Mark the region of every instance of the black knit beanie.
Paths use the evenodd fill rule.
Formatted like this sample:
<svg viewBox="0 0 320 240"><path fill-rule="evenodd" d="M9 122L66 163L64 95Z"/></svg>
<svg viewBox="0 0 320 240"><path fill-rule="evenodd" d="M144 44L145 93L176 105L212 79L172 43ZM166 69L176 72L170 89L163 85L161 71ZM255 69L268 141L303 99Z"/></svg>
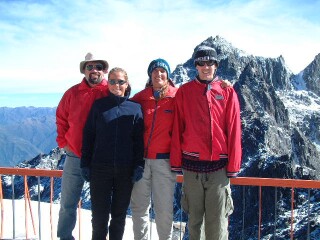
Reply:
<svg viewBox="0 0 320 240"><path fill-rule="evenodd" d="M218 66L218 63L217 54L215 49L207 46L202 45L195 49L193 56L194 62L194 63L198 61L203 61L214 60Z"/></svg>

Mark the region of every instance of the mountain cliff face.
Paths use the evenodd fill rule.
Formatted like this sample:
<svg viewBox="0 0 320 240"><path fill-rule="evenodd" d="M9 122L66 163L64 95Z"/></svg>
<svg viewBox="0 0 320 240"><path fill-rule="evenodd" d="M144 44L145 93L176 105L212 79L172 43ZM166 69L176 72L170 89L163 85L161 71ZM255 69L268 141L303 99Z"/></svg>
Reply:
<svg viewBox="0 0 320 240"><path fill-rule="evenodd" d="M314 93L318 96L320 96L320 53L315 57L314 61L309 64L303 72L303 78L305 82L306 88L306 90L310 91Z"/></svg>
<svg viewBox="0 0 320 240"><path fill-rule="evenodd" d="M217 51L220 62L217 74L222 78L231 81L238 95L241 107L243 160L240 176L255 177L301 179L320 179L320 54L299 74L295 75L288 69L282 56L275 58L266 58L250 55L234 47L224 39L218 36L209 38L199 44L214 47ZM262 239L269 239L275 233L278 239L288 239L290 229L287 216L291 215L291 189L278 189L265 187L262 191ZM246 187L232 186L235 210L230 219L230 239L256 239L258 223L259 190L255 187ZM295 239L306 239L309 218L310 228L310 239L320 239L320 224L318 218L320 214L320 190L311 190L312 202L308 201L308 190L295 189L294 193L295 201ZM57 167L62 168L64 156L59 149L55 149L51 154L38 156L32 160L21 163L19 167L35 167L40 165L44 168L52 168L52 162L59 163ZM172 79L178 86L196 77L196 71L191 57L185 63L178 65L172 74ZM181 186L177 185L174 204L175 215L178 219L181 211L179 202ZM59 202L60 181L56 179L54 200ZM84 205L89 208L88 185L83 196ZM43 184L42 197L47 200L49 185ZM10 197L10 181L5 181L8 185L4 189ZM311 203L310 208L308 217L308 203ZM34 180L28 184L36 184ZM183 221L187 216L183 214ZM16 183L17 189L20 183Z"/></svg>

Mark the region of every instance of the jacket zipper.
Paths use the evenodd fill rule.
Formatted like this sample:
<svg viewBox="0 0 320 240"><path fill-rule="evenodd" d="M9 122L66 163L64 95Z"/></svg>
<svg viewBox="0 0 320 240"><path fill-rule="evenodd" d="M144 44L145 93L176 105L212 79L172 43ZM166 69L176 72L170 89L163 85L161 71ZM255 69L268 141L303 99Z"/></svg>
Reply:
<svg viewBox="0 0 320 240"><path fill-rule="evenodd" d="M119 109L120 103L119 105L119 100L117 99L118 100L117 107L117 114L116 123L115 136L115 140L114 153L113 166L115 167L116 163L117 145L117 141L118 135L117 137L118 131L118 123L119 113Z"/></svg>
<svg viewBox="0 0 320 240"><path fill-rule="evenodd" d="M154 129L155 124L155 120L157 111L158 100L156 100L155 108L153 117L152 121L152 125L150 135L149 135L147 147L145 153L145 157L147 157L148 153L148 151L151 140Z"/></svg>
<svg viewBox="0 0 320 240"><path fill-rule="evenodd" d="M209 102L208 93L209 90L210 92L211 86L209 83L206 87L206 98L208 106L209 113L210 129L210 135L211 139L210 139L211 141L209 145L210 147L210 154L211 158L210 160L214 159L213 158L213 150L212 146L213 140L213 135L212 120L212 116L211 112L212 104L213 103ZM211 109L210 107L211 104Z"/></svg>

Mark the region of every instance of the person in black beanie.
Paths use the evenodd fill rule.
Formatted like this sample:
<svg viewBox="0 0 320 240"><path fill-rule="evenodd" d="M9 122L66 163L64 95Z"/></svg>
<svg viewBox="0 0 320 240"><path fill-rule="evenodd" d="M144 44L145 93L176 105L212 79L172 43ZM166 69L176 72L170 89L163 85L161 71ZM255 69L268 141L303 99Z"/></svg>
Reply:
<svg viewBox="0 0 320 240"><path fill-rule="evenodd" d="M189 240L200 240L203 218L205 226L205 235L207 240L228 240L228 216L234 211L229 178L236 176L240 169L242 152L241 145L241 133L240 108L237 95L232 87L223 88L221 79L215 75L219 64L216 49L206 46L196 48L193 55L194 63L198 73L195 79L181 86L178 90L175 97L174 119L171 144L170 161L172 170L176 171L183 170L184 179L181 204L188 217Z"/></svg>

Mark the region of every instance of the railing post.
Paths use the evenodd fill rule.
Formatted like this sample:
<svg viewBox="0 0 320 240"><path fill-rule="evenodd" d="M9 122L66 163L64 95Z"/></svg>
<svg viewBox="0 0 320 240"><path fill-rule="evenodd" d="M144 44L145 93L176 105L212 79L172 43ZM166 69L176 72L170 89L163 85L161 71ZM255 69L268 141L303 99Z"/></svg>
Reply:
<svg viewBox="0 0 320 240"><path fill-rule="evenodd" d="M53 184L54 183L53 179L54 181L53 177L50 177L50 222L51 236L51 240L53 240L53 222L52 218L53 212L52 208L53 192L54 191Z"/></svg>
<svg viewBox="0 0 320 240"><path fill-rule="evenodd" d="M275 211L274 216L275 214L274 221L274 235L273 239L275 240L276 239L276 235L277 221L277 200L278 202L277 197L277 187L275 187Z"/></svg>
<svg viewBox="0 0 320 240"><path fill-rule="evenodd" d="M3 229L4 213L3 198L2 180L1 176L3 175L0 175L0 199L1 215L1 220L0 235L0 239L4 238L3 237Z"/></svg>
<svg viewBox="0 0 320 240"><path fill-rule="evenodd" d="M24 179L24 184L25 200L25 232L26 236L25 234L26 239L28 239L28 222L27 209L28 207L27 202L29 198L28 194L27 183L27 177L25 174Z"/></svg>
<svg viewBox="0 0 320 240"><path fill-rule="evenodd" d="M308 234L307 233L308 237L307 240L310 240L310 189L308 189L308 225L307 232Z"/></svg>
<svg viewBox="0 0 320 240"><path fill-rule="evenodd" d="M263 187L259 186L259 219L258 234L258 240L262 239L261 238L261 230L262 214L262 188Z"/></svg>
<svg viewBox="0 0 320 240"><path fill-rule="evenodd" d="M182 207L180 203L180 232L179 237L180 235L180 240L182 239L182 210L183 212Z"/></svg>
<svg viewBox="0 0 320 240"><path fill-rule="evenodd" d="M40 176L37 177L38 181L38 214L39 230L39 240L41 240L41 209L40 205L41 201L40 192Z"/></svg>
<svg viewBox="0 0 320 240"><path fill-rule="evenodd" d="M12 191L12 206L13 222L12 226L13 228L12 232L13 236L13 239L15 239L15 204L14 195L15 197L14 190L14 175L11 175Z"/></svg>
<svg viewBox="0 0 320 240"><path fill-rule="evenodd" d="M291 191L291 228L290 235L290 239L293 240L293 234L294 236L293 231L294 215L294 189L292 186Z"/></svg>
<svg viewBox="0 0 320 240"><path fill-rule="evenodd" d="M242 234L241 239L244 240L244 236L245 222L245 209L246 205L245 198L245 186L242 186L243 190L243 194L242 199L243 203L242 218Z"/></svg>

